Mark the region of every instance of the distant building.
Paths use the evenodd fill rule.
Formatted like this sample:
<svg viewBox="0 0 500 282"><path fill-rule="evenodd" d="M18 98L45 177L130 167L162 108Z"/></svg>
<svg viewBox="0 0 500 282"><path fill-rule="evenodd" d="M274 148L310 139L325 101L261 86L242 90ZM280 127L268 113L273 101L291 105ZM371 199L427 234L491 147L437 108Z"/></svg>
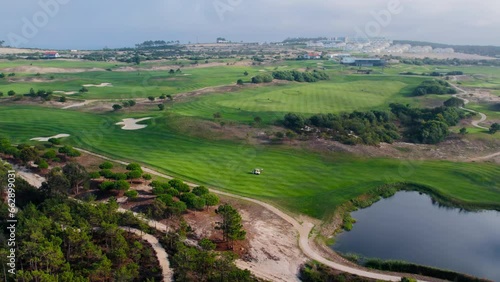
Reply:
<svg viewBox="0 0 500 282"><path fill-rule="evenodd" d="M219 44L223 44L230 43L230 41L229 41L224 38L218 37L216 42Z"/></svg>
<svg viewBox="0 0 500 282"><path fill-rule="evenodd" d="M317 59L321 59L322 53L320 52L310 52L305 54L304 54L300 56L303 59L310 60Z"/></svg>
<svg viewBox="0 0 500 282"><path fill-rule="evenodd" d="M55 59L60 57L59 53L54 51L49 51L51 52L47 52L44 54L46 59Z"/></svg>
<svg viewBox="0 0 500 282"><path fill-rule="evenodd" d="M383 60L379 58L360 58L346 57L342 59L341 63L347 65L363 67L382 66L386 64L385 60Z"/></svg>

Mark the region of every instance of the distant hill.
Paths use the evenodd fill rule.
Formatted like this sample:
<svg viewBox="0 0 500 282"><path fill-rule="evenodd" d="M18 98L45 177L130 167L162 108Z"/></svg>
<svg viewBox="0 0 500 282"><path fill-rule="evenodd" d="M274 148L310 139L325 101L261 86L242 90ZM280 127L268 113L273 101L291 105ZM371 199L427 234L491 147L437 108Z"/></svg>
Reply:
<svg viewBox="0 0 500 282"><path fill-rule="evenodd" d="M406 40L394 40L394 44L409 44L413 46L430 46L433 48L453 48L456 52L470 54L475 54L485 56L496 57L500 57L500 47L496 46L486 46L464 45L452 45L436 43L416 41Z"/></svg>

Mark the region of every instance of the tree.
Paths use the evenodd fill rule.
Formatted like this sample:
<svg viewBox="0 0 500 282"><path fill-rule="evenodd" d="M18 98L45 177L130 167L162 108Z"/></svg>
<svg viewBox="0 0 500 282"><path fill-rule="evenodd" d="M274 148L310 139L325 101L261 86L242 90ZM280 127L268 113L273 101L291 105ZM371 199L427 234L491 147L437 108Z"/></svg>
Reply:
<svg viewBox="0 0 500 282"><path fill-rule="evenodd" d="M136 170L132 170L127 173L127 179L131 180L132 182L134 179L138 179L141 178L142 174L142 171Z"/></svg>
<svg viewBox="0 0 500 282"><path fill-rule="evenodd" d="M305 125L305 119L303 116L296 114L292 113L288 113L287 115L286 113L284 120L283 125L288 128L297 132L298 131L300 131Z"/></svg>
<svg viewBox="0 0 500 282"><path fill-rule="evenodd" d="M149 101L153 102L155 99L155 97L153 96L149 96L148 99Z"/></svg>
<svg viewBox="0 0 500 282"><path fill-rule="evenodd" d="M60 168L53 168L47 175L47 181L42 184L41 190L49 197L65 197L70 193L68 193L70 189L71 185L67 178L62 172Z"/></svg>
<svg viewBox="0 0 500 282"><path fill-rule="evenodd" d="M124 191L126 191L130 189L130 183L124 180L117 180L114 185L114 189Z"/></svg>
<svg viewBox="0 0 500 282"><path fill-rule="evenodd" d="M163 104L158 104L158 107L160 111L163 111L165 109L165 105Z"/></svg>
<svg viewBox="0 0 500 282"><path fill-rule="evenodd" d="M78 91L83 94L84 93L89 92L88 88L85 87L85 86L81 86L83 87Z"/></svg>
<svg viewBox="0 0 500 282"><path fill-rule="evenodd" d="M59 102L64 103L65 103L67 99L66 98L65 96L61 96L59 99Z"/></svg>
<svg viewBox="0 0 500 282"><path fill-rule="evenodd" d="M24 162L22 163L27 164L28 162L36 160L38 157L38 153L35 148L29 147L24 147L26 148L22 148L20 152L20 159Z"/></svg>
<svg viewBox="0 0 500 282"><path fill-rule="evenodd" d="M130 107L132 107L136 105L136 102L133 100L129 100L128 103Z"/></svg>
<svg viewBox="0 0 500 282"><path fill-rule="evenodd" d="M221 216L222 221L217 223L216 230L222 230L223 234L223 240L228 243L228 248L233 249L234 245L234 241L239 240L244 240L246 236L246 231L243 230L242 219L240 214L231 206L226 204L220 206L215 212Z"/></svg>
<svg viewBox="0 0 500 282"><path fill-rule="evenodd" d="M237 81L237 85L244 85L244 81L242 79L238 79Z"/></svg>
<svg viewBox="0 0 500 282"><path fill-rule="evenodd" d="M9 91L8 92L8 96L13 96L17 93L15 91L11 90Z"/></svg>
<svg viewBox="0 0 500 282"><path fill-rule="evenodd" d="M31 87L29 92L30 96L34 97L35 95L36 97L36 93L34 89L32 88Z"/></svg>
<svg viewBox="0 0 500 282"><path fill-rule="evenodd" d="M495 123L491 125L489 131L490 134L494 134L500 130L500 125L499 123Z"/></svg>
<svg viewBox="0 0 500 282"><path fill-rule="evenodd" d="M140 171L142 173L143 171L140 165L141 164L135 163L131 163L126 166L126 168L127 170L132 171Z"/></svg>
<svg viewBox="0 0 500 282"><path fill-rule="evenodd" d="M459 132L461 135L466 135L468 132L466 128L464 127L462 127Z"/></svg>
<svg viewBox="0 0 500 282"><path fill-rule="evenodd" d="M159 96L159 99L164 100L166 99L166 95L165 94L161 94L163 95Z"/></svg>
<svg viewBox="0 0 500 282"><path fill-rule="evenodd" d="M170 101L174 100L173 99L172 95L168 94L167 96L166 94L167 99Z"/></svg>
<svg viewBox="0 0 500 282"><path fill-rule="evenodd" d="M197 196L201 196L209 193L208 187L207 189L205 186L196 186L198 187L193 188L192 193L196 195Z"/></svg>
<svg viewBox="0 0 500 282"><path fill-rule="evenodd" d="M112 107L114 111L117 111L123 108L122 106L118 104L114 104Z"/></svg>
<svg viewBox="0 0 500 282"><path fill-rule="evenodd" d="M185 193L190 191L189 185L186 184L182 181L178 179L173 179L168 182L168 183L170 186L170 187L174 188L180 192L183 193Z"/></svg>
<svg viewBox="0 0 500 282"><path fill-rule="evenodd" d="M465 104L464 100L454 97L452 97L444 102L444 106L449 107L461 107L465 106Z"/></svg>
<svg viewBox="0 0 500 282"><path fill-rule="evenodd" d="M200 240L199 243L198 243L201 248L206 251L211 251L215 250L216 246L216 244L211 241L211 240L207 238L204 238Z"/></svg>
<svg viewBox="0 0 500 282"><path fill-rule="evenodd" d="M133 59L133 62L137 65L139 65L141 63L141 59L139 55L139 54L136 53Z"/></svg>
<svg viewBox="0 0 500 282"><path fill-rule="evenodd" d="M249 74L248 71L245 71L244 74L246 76L250 75Z"/></svg>
<svg viewBox="0 0 500 282"><path fill-rule="evenodd" d="M175 74L175 72L172 68L171 70L170 68L169 73L171 75Z"/></svg>
<svg viewBox="0 0 500 282"><path fill-rule="evenodd" d="M150 174L143 174L142 177L144 180L151 180L152 179L152 175Z"/></svg>
<svg viewBox="0 0 500 282"><path fill-rule="evenodd" d="M78 163L72 163L74 162L70 163L69 163L63 167L63 172L69 181L72 188L76 193L77 194L79 193L79 189L85 182L89 180L89 176L85 168L85 167Z"/></svg>

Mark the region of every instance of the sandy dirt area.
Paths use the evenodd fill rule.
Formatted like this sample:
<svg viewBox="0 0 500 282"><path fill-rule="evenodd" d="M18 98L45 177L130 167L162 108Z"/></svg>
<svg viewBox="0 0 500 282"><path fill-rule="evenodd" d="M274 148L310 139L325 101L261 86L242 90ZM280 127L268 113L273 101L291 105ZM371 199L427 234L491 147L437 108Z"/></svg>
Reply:
<svg viewBox="0 0 500 282"><path fill-rule="evenodd" d="M147 117L145 118L137 119L131 118L127 118L122 120L122 122L119 122L115 124L118 125L123 125L122 129L125 130L137 130L142 129L147 127L147 125L137 124L139 122L151 119L151 117Z"/></svg>
<svg viewBox="0 0 500 282"><path fill-rule="evenodd" d="M82 85L85 87L112 87L114 86L110 83L102 83L100 84L88 84Z"/></svg>
<svg viewBox="0 0 500 282"><path fill-rule="evenodd" d="M63 91L54 91L52 92L58 94L73 95L77 93L76 91L67 91L69 92Z"/></svg>
<svg viewBox="0 0 500 282"><path fill-rule="evenodd" d="M63 68L49 67L27 66L20 66L16 67L8 68L0 69L0 70L4 72L25 73L35 74L40 73L40 74L55 73L75 73L88 72L105 71L104 69L98 68L85 69L79 68Z"/></svg>
<svg viewBox="0 0 500 282"><path fill-rule="evenodd" d="M4 55L5 54L13 54L30 53L45 52L44 50L32 49L11 48L0 48L0 54Z"/></svg>
<svg viewBox="0 0 500 282"><path fill-rule="evenodd" d="M38 137L30 139L30 140L34 141L47 142L49 139L54 138L56 139L69 137L71 135L67 134L57 134L59 135L55 135L50 137Z"/></svg>

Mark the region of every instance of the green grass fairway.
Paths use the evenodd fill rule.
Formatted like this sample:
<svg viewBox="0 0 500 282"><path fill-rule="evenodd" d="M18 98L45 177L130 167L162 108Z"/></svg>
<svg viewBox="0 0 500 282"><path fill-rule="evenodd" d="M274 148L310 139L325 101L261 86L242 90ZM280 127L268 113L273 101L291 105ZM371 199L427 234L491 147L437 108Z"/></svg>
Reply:
<svg viewBox="0 0 500 282"><path fill-rule="evenodd" d="M387 182L408 181L429 185L444 195L472 203L481 203L498 204L500 200L500 166L490 164L458 163L438 161L421 162L408 160L372 159L355 158L338 154L316 154L304 151L288 149L282 146L252 146L226 141L210 141L176 134L169 126L171 118L159 112L150 112L125 116L118 114L106 114L102 115L27 106L0 106L0 135L8 136L18 142L28 142L29 138L65 133L72 134L66 141L76 146L107 155L118 159L140 161L146 165L186 179L210 185L226 191L272 202L292 212L302 213L318 218L328 215L341 204L377 186ZM155 118L144 122L150 125L145 129L136 131L125 131L113 124L125 117L138 117L151 116ZM257 167L265 168L264 173L258 177L249 173Z"/></svg>
<svg viewBox="0 0 500 282"><path fill-rule="evenodd" d="M332 80L314 83L293 83L275 86L264 86L256 88L247 88L237 92L203 96L187 102L174 105L174 112L188 116L193 116L210 119L215 112L221 112L224 119L244 121L251 121L257 114L266 121L271 122L278 118L282 118L285 113L292 112L305 114L350 112L356 110L378 109L387 108L389 103L394 102L410 103L411 104L420 103L418 98L408 97L412 89L421 82L422 78L404 78L388 79L384 76L334 76Z"/></svg>

